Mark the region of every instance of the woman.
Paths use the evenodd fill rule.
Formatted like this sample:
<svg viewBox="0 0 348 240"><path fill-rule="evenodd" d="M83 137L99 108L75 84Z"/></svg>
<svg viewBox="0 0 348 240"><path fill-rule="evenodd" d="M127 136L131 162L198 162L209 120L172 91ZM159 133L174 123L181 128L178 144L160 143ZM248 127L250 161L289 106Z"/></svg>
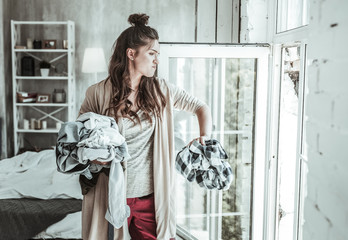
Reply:
<svg viewBox="0 0 348 240"><path fill-rule="evenodd" d="M114 45L114 51L109 64L109 74L107 79L89 87L79 113L94 112L100 114L115 117L121 133L126 139L131 158L124 164L125 174L127 203L130 207L131 213L127 220L129 233L132 239L161 239L166 240L175 238L176 233L175 210L175 165L174 146L173 113L174 108L191 112L197 115L201 134L196 139L203 143L211 135L211 119L209 106L180 89L163 80L153 77L159 62L158 58L160 50L157 31L147 25L149 16L142 14L134 14L129 16L128 22L133 25L121 33ZM107 172L94 177L92 182L81 177L80 181L85 188L82 212L83 219L82 223L83 239L108 239L108 224L104 217L107 207L107 194L108 180ZM124 239L125 235L121 229L114 229L114 239ZM127 223L123 228L127 228Z"/></svg>

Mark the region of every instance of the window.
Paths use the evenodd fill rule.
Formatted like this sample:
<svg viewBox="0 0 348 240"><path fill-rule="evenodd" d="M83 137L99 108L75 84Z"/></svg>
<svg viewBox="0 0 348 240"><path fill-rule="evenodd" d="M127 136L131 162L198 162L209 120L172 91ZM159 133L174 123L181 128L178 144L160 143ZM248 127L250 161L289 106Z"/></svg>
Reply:
<svg viewBox="0 0 348 240"><path fill-rule="evenodd" d="M203 100L211 105L214 121L213 138L219 140L229 156L229 162L233 170L235 178L232 185L228 191L221 192L207 191L194 184L188 182L178 174L177 179L179 192L184 191L184 195L177 195L178 210L177 223L199 239L244 239L250 236L250 216L252 176L252 164L254 115L254 106L256 63L255 59L174 58L170 60L170 66L177 66L170 68L170 81ZM175 127L177 146L181 143L187 143L199 135L199 129L197 125L197 120L180 112L175 119ZM213 233L208 229L216 229Z"/></svg>
<svg viewBox="0 0 348 240"><path fill-rule="evenodd" d="M270 152L269 156L270 162L270 171L267 185L269 190L268 208L266 217L267 225L266 239L301 239L301 227L303 223L303 202L306 192L306 167L304 129L305 116L303 114L305 100L306 72L306 47L305 40L302 42L295 42L291 44L278 44L274 45L274 51L273 74L271 99L271 114L269 125L271 126L270 137Z"/></svg>
<svg viewBox="0 0 348 240"><path fill-rule="evenodd" d="M233 170L235 178L228 191L208 191L200 187L195 183L190 183L177 173L177 222L181 233L200 240L209 239L251 239L254 234L260 236L262 232L263 203L264 193L263 188L265 153L256 154L265 150L265 119L267 88L267 71L260 71L260 69L267 69L267 60L268 48L255 47L217 46L205 46L199 45L194 48L186 45L165 45L161 44L161 53L160 76L165 77L171 82L204 101L211 107L213 119L213 132L212 137L219 140L229 156L228 160ZM175 146L177 152L195 137L199 136L199 130L196 118L189 114L182 112L175 112Z"/></svg>
<svg viewBox="0 0 348 240"><path fill-rule="evenodd" d="M283 32L303 26L307 25L309 21L308 17L309 15L308 0L278 0L277 3L277 33Z"/></svg>
<svg viewBox="0 0 348 240"><path fill-rule="evenodd" d="M282 47L282 64L282 75L280 87L280 100L279 123L278 148L278 170L279 174L278 185L278 235L277 239L288 240L294 239L293 236L295 205L296 178L297 166L296 162L297 156L297 144L298 122L299 85L300 57L300 47L296 46L292 47Z"/></svg>

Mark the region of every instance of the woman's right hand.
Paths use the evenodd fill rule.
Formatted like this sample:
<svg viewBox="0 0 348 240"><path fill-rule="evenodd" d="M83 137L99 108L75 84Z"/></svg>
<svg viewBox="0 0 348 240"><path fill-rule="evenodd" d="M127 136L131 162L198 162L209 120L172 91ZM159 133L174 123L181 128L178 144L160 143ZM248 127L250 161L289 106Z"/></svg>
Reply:
<svg viewBox="0 0 348 240"><path fill-rule="evenodd" d="M110 163L108 162L101 162L96 160L92 160L91 162L99 165L106 165Z"/></svg>

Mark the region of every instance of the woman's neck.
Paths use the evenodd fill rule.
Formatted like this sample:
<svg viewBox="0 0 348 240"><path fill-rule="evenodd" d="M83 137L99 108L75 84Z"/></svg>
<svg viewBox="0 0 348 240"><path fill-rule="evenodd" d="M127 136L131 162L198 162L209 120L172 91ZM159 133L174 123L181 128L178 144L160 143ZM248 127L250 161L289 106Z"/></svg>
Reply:
<svg viewBox="0 0 348 240"><path fill-rule="evenodd" d="M138 81L136 82L131 79L131 87L132 91L137 91L140 83L140 80L136 80Z"/></svg>
<svg viewBox="0 0 348 240"><path fill-rule="evenodd" d="M142 76L139 72L133 71L135 70L133 66L131 66L129 70L129 75L131 83L131 88L133 91L137 91L138 88L141 80Z"/></svg>

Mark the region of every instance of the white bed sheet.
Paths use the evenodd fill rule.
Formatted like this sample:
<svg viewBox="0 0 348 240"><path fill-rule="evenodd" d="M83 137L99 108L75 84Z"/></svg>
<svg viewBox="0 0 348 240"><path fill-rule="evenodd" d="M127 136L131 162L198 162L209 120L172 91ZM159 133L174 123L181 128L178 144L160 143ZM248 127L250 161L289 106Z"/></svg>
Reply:
<svg viewBox="0 0 348 240"><path fill-rule="evenodd" d="M81 212L77 212L75 213L69 214L62 220L54 224L49 227L44 231L35 236L34 239L58 238L68 239L80 239L82 238L81 233Z"/></svg>
<svg viewBox="0 0 348 240"><path fill-rule="evenodd" d="M57 171L55 150L46 150L39 152L26 152L11 158L5 159L0 161L0 199L21 198L29 198L50 199L57 198L64 199L71 198L82 199L81 189L79 184L78 175L70 174L64 174ZM38 234L35 238L77 238L81 239L81 211L67 215L63 220L52 225L42 232Z"/></svg>
<svg viewBox="0 0 348 240"><path fill-rule="evenodd" d="M29 151L11 158L5 159L0 161L0 199L19 198L30 198L30 197L42 199L61 198L71 198L82 199L81 189L79 184L78 175L72 174L64 174L57 171L55 152L55 150L46 150L39 152L29 152Z"/></svg>

